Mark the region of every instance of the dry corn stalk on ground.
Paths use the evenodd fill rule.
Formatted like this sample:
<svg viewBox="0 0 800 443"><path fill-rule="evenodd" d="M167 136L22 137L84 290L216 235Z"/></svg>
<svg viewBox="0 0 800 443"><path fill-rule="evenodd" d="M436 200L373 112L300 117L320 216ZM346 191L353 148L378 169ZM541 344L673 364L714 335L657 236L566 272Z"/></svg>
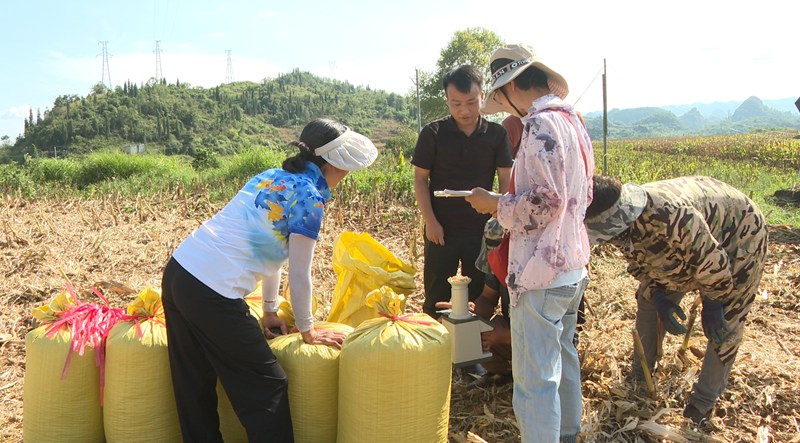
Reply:
<svg viewBox="0 0 800 443"><path fill-rule="evenodd" d="M772 226L767 268L756 304L750 316L746 336L730 380L710 425L698 431L690 428L680 414L698 367L706 342L697 324L684 359L679 358L680 338L667 337L662 363L655 375L659 395L652 399L624 380L630 368L635 282L626 274L620 255L610 248L596 248L591 265L592 282L586 292L590 307L578 347L582 360L584 411L582 440L586 442L646 442L650 441L725 442L800 442L800 330L798 288L800 284L800 230ZM100 200L25 201L5 196L0 204L0 428L0 441L22 442L23 405L22 400L25 365L24 335L34 326L30 311L64 289L63 272L77 288L88 289L93 283L105 289L113 305L123 307L135 296L128 291L159 285L161 269L174 247L206 218L222 206L199 196L183 198L178 206L172 198L126 199L110 196ZM408 305L411 312L422 311L422 249L418 218L413 208L391 207L361 213L332 200L315 257L313 276L316 293L322 300L319 318L325 317L336 278L329 262L335 235L343 229L369 233L398 256L417 265L417 288ZM511 403L512 384L468 387L469 377L456 374L452 388L450 442L514 442L519 440Z"/></svg>

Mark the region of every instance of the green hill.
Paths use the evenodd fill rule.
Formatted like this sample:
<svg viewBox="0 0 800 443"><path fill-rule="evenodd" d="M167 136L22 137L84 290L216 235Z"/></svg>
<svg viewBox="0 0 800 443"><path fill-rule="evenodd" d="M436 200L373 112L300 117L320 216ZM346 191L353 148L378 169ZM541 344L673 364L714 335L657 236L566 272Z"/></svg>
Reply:
<svg viewBox="0 0 800 443"><path fill-rule="evenodd" d="M298 129L314 117L330 116L367 135L391 136L398 129L416 122L416 108L412 108L413 102L401 95L354 86L346 82L321 78L306 72L296 70L259 83L237 82L210 88L193 87L184 83L168 84L164 81L139 85L128 82L111 90L98 83L86 98L73 95L57 97L51 109L26 119L24 135L1 154L0 162L19 161L26 155L71 156L110 147L121 148L134 144L145 144L148 151L154 150L170 154L193 154L201 149L223 154L236 153L249 146L283 142L295 137Z"/></svg>

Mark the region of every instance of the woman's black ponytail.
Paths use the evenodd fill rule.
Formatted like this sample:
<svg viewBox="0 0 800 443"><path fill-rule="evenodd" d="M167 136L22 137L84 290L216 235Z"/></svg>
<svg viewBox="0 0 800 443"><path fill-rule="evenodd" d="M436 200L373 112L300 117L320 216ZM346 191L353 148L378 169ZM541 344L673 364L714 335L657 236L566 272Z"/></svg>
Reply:
<svg viewBox="0 0 800 443"><path fill-rule="evenodd" d="M315 156L313 150L301 141L293 141L288 144L299 148L299 153L291 157L286 158L282 164L282 169L283 169L289 172L296 173L304 171L306 167L306 161L312 161Z"/></svg>
<svg viewBox="0 0 800 443"><path fill-rule="evenodd" d="M317 118L308 123L304 128L298 141L289 142L289 145L299 148L299 153L284 160L281 167L288 172L295 173L304 171L306 166L306 162L310 161L321 168L327 161L322 157L315 155L314 150L333 140L345 132L347 128L345 125L331 118Z"/></svg>

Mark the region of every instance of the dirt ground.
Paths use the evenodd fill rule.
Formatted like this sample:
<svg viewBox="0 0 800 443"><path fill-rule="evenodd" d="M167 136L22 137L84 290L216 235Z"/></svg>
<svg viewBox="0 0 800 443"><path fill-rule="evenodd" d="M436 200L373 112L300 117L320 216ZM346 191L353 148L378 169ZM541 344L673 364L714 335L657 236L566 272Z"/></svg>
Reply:
<svg viewBox="0 0 800 443"><path fill-rule="evenodd" d="M582 442L712 441L729 442L800 442L800 395L798 387L800 352L799 289L800 285L800 231L780 226L772 226L767 268L729 384L708 426L694 430L680 414L695 377L706 341L696 327L684 360L678 357L681 338L667 337L662 362L656 374L657 394L653 399L624 380L630 369L635 305L633 295L635 285L618 253L610 248L596 249L590 268L592 281L587 291L587 321L580 337L584 402ZM45 303L66 287L62 273L78 288L86 289L94 284L106 288L120 283L136 290L149 286L159 287L161 269L177 244L221 205L210 203L204 196L171 195L149 200L125 200L111 196L101 200L25 201L6 196L0 204L0 273L0 441L22 442L25 354L24 335L36 325L30 310ZM396 207L359 209L359 202L331 202L315 259L313 275L316 293L322 300L321 319L329 305L336 277L330 263L333 240L343 230L367 232L402 259L415 262L417 286L407 310L420 312L422 300L422 246L414 209ZM512 384L466 387L470 377L457 375L453 381L450 417L450 442L514 442L519 440L511 404ZM125 307L131 298L108 291L113 306ZM683 300L687 313L692 296Z"/></svg>

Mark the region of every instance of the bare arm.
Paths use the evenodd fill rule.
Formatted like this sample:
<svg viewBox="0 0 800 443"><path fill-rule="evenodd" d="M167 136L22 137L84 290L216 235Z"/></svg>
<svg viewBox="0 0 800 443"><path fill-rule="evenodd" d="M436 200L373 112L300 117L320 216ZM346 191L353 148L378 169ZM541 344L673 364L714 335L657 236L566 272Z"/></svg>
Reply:
<svg viewBox="0 0 800 443"><path fill-rule="evenodd" d="M444 233L442 227L436 218L432 208L429 184L430 170L417 167L415 167L414 182L414 187L415 195L426 229L426 235L429 240L437 244L444 245Z"/></svg>
<svg viewBox="0 0 800 443"><path fill-rule="evenodd" d="M475 314L484 319L490 320L494 313L501 295L498 290L494 289L487 285L484 285L483 291L475 301Z"/></svg>
<svg viewBox="0 0 800 443"><path fill-rule="evenodd" d="M498 184L498 190L500 194L504 194L509 192L510 186L510 182L511 168L497 168Z"/></svg>

